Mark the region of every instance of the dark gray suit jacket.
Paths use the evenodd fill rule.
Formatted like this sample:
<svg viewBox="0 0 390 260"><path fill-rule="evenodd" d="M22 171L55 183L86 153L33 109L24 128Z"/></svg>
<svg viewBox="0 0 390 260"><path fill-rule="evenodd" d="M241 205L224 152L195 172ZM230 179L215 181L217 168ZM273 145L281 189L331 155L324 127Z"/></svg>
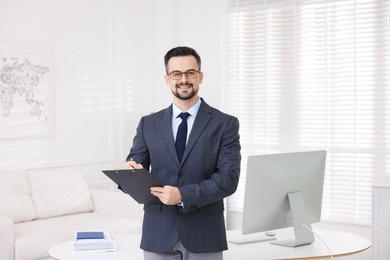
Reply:
<svg viewBox="0 0 390 260"><path fill-rule="evenodd" d="M239 179L241 155L240 156L239 126L238 119L211 107L202 100L202 102L192 128L183 157L181 165L179 162L175 147L172 130L172 106L153 114L141 118L127 160L132 159L147 168L157 177L161 184L179 187L184 207L175 206L168 206L163 204L145 205L141 248L148 251L157 252L170 252L179 238L186 249L195 253L201 253L222 251L227 249L224 216L224 208L223 199L236 191Z"/></svg>

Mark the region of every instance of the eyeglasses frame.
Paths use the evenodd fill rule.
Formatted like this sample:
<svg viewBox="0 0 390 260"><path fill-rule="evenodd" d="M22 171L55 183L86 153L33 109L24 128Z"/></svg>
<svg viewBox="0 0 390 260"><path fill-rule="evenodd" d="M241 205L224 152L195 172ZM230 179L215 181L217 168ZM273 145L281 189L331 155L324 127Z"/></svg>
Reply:
<svg viewBox="0 0 390 260"><path fill-rule="evenodd" d="M190 69L188 70L183 72L181 71L176 70L172 71L167 75L173 80L178 80L182 78L184 74L187 79L193 79L197 77L201 71L199 71L194 69ZM175 72L180 72L181 74L179 78L173 78L171 74ZM198 74L193 77L188 77L187 74L189 72L195 72Z"/></svg>

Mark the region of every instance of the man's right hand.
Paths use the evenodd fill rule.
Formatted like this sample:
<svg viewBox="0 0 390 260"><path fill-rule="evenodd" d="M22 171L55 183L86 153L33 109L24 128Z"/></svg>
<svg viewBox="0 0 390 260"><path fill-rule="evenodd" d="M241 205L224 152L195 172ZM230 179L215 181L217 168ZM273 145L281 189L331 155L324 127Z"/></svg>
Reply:
<svg viewBox="0 0 390 260"><path fill-rule="evenodd" d="M121 167L124 169L143 169L143 165L141 164L139 164L132 160L128 161Z"/></svg>

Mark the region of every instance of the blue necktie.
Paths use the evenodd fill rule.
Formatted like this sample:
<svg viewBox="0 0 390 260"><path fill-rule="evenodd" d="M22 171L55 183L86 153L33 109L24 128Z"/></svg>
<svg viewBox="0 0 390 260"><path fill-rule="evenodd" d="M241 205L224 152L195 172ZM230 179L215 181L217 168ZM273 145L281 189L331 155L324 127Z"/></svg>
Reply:
<svg viewBox="0 0 390 260"><path fill-rule="evenodd" d="M186 112L184 113L180 113L179 116L182 120L178 128L176 138L176 144L175 142L178 157L180 162L181 162L184 152L186 146L187 132L188 127L187 124L187 119L190 114Z"/></svg>

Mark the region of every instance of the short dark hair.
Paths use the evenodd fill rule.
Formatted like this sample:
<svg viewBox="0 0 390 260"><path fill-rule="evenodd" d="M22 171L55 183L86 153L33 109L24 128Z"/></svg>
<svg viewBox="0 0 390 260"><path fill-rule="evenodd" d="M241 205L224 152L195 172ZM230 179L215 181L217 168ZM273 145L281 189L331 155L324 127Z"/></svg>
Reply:
<svg viewBox="0 0 390 260"><path fill-rule="evenodd" d="M180 46L178 47L172 48L172 49L168 51L164 57L164 60L166 72L167 74L169 73L168 68L168 64L169 60L173 57L184 56L194 56L198 65L198 69L200 72L201 68L201 59L198 53L192 48L184 46Z"/></svg>

